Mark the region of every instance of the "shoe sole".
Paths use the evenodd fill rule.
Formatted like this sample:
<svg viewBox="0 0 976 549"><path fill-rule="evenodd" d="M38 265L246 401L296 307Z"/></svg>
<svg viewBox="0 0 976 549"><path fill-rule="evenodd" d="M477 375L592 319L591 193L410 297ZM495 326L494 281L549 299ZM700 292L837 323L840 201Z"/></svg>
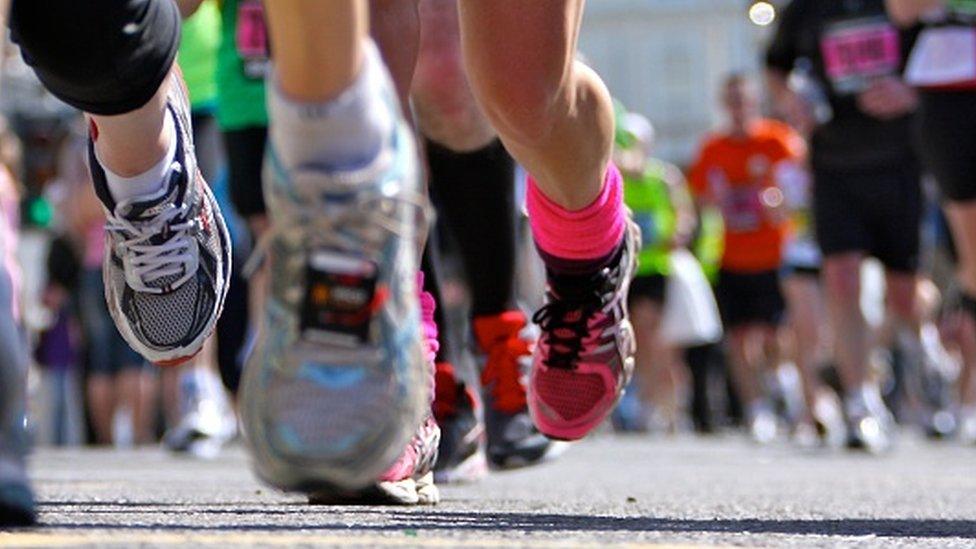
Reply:
<svg viewBox="0 0 976 549"><path fill-rule="evenodd" d="M440 492L435 484L434 475L430 472L416 479L410 478L399 481L380 482L359 490L347 490L339 488L325 489L310 494L308 498L310 505L378 506L397 506L434 505L440 502Z"/></svg>
<svg viewBox="0 0 976 549"><path fill-rule="evenodd" d="M32 503L27 503L33 499L28 487L18 484L10 484L0 487L0 527L27 527L37 524L37 515Z"/></svg>
<svg viewBox="0 0 976 549"><path fill-rule="evenodd" d="M456 465L452 467L440 470L434 471L434 482L444 484L468 484L476 482L485 477L489 471L489 467L487 458L484 451L480 450L466 458Z"/></svg>

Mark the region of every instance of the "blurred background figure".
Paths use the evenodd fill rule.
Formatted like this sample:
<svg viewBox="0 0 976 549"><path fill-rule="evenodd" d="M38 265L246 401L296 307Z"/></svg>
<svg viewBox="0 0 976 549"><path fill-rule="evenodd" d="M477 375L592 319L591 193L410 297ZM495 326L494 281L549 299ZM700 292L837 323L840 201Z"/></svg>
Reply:
<svg viewBox="0 0 976 549"><path fill-rule="evenodd" d="M964 0L886 0L893 21L906 28L923 26L908 65L906 80L920 90L916 141L921 158L936 180L944 200L943 207L951 231L953 254L957 267L955 283L958 296L957 308L964 313L951 312L945 326L950 338L961 352L962 374L959 379L958 404L958 419L964 439L970 442L976 441L976 389L973 384L975 332L973 321L976 311L976 48L976 3Z"/></svg>
<svg viewBox="0 0 976 549"><path fill-rule="evenodd" d="M894 332L912 370L925 368L916 298L921 206L920 171L910 137L917 96L901 77L914 37L911 32L899 32L887 17L883 1L829 2L794 0L781 11L774 36L766 52L767 79L776 108L793 126L810 139L817 240L824 255L823 276L828 312L833 333L834 356L843 388L851 446L879 451L889 447L893 418L881 398L879 373L872 367L872 351L876 340L862 310L861 268L866 257L876 257L884 266L885 301ZM801 75L809 85L790 87L790 73Z"/></svg>
<svg viewBox="0 0 976 549"><path fill-rule="evenodd" d="M81 270L77 295L80 318L87 352L86 392L89 415L95 442L99 444L127 443L146 444L155 440L156 375L146 362L125 343L113 324L105 302L101 268L104 251L104 216L101 205L95 196L86 165L85 141L81 133L75 132L65 143L61 151L60 176L64 191L64 202L60 209L64 216L66 233L73 238L81 259Z"/></svg>
<svg viewBox="0 0 976 549"><path fill-rule="evenodd" d="M719 305L728 334L729 366L734 385L745 409L745 417L751 436L759 443L769 442L777 435L777 420L771 403L766 379L779 367L778 329L784 317L785 305L780 288L779 273L787 226L784 198L776 175L787 166L796 164L802 156L802 143L789 127L759 118L759 98L757 84L742 74L732 74L723 85L722 103L727 116L727 126L723 131L706 137L691 171L691 186L699 202L717 207L722 213L725 226L724 253L716 290Z"/></svg>
<svg viewBox="0 0 976 549"><path fill-rule="evenodd" d="M206 458L214 458L223 446L236 435L236 417L221 380L232 395L237 389L248 326L246 283L238 267L232 274L223 314L218 322L215 336L200 355L180 367L163 369L161 373L163 410L166 428L163 441L170 450ZM218 54L221 43L222 23L218 4L213 0L179 0L179 5L184 18L177 60L181 68L190 98L193 133L197 159L203 179L209 183L222 208L234 242L247 244L250 240L241 232L240 221L228 201L225 147L217 119L218 103ZM245 262L238 252L234 258L239 266Z"/></svg>
<svg viewBox="0 0 976 549"><path fill-rule="evenodd" d="M77 302L75 298L78 287L80 265L73 245L65 236L57 236L51 242L47 259L47 281L41 297L41 304L50 312L51 320L47 327L40 332L35 347L34 356L41 375L38 403L33 406L38 415L35 427L35 436L38 443L71 446L80 445L85 439L82 379L83 370L81 329L77 316Z"/></svg>
<svg viewBox="0 0 976 549"><path fill-rule="evenodd" d="M631 319L637 339L636 372L632 387L633 394L614 417L618 430L627 431L663 430L673 432L678 429L683 417L686 386L681 349L665 337L661 331L672 251L687 246L695 226L694 208L683 173L676 166L652 157L655 138L653 126L644 116L636 113L623 113L618 119L617 138L614 159L624 178L624 198L642 232L642 247L638 260L637 276L631 285L629 300Z"/></svg>

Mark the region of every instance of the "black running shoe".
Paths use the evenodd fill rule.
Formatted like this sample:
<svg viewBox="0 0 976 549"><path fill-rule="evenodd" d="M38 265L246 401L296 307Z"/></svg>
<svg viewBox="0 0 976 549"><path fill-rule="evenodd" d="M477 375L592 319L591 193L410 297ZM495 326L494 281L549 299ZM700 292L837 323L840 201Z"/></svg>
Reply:
<svg viewBox="0 0 976 549"><path fill-rule="evenodd" d="M522 336L528 322L522 311L507 311L497 315L475 317L472 324L478 347L485 356L481 374L485 406L483 415L487 436L487 454L491 466L502 468L513 468L531 465L545 458L553 442L537 430L529 414L526 397L526 387L525 374L532 359L532 343Z"/></svg>
<svg viewBox="0 0 976 549"><path fill-rule="evenodd" d="M476 397L466 384L456 379L452 366L446 363L437 364L435 399L433 405L435 417L441 428L441 435L438 460L434 468L435 483L462 483L478 481L487 474L487 462L485 456L485 429L478 417Z"/></svg>

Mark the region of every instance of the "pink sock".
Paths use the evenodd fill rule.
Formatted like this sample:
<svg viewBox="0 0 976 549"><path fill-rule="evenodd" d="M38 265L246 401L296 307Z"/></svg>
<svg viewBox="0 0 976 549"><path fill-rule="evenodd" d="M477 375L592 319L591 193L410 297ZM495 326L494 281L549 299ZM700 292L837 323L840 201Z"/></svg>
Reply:
<svg viewBox="0 0 976 549"><path fill-rule="evenodd" d="M551 270L568 274L583 274L589 269L579 267L584 265L600 267L600 262L608 262L622 241L626 224L625 210L623 204L622 177L616 166L610 163L605 177L603 189L592 204L580 210L570 211L555 203L540 190L532 177L528 177L527 206L533 237L545 263Z"/></svg>
<svg viewBox="0 0 976 549"><path fill-rule="evenodd" d="M426 342L427 352L426 359L431 368L429 381L430 397L432 401L434 394L434 382L436 371L435 360L439 349L438 328L434 316L436 308L436 301L430 293L423 290L424 282L424 273L420 270L417 274L417 281L419 297L421 308L421 321L424 338Z"/></svg>

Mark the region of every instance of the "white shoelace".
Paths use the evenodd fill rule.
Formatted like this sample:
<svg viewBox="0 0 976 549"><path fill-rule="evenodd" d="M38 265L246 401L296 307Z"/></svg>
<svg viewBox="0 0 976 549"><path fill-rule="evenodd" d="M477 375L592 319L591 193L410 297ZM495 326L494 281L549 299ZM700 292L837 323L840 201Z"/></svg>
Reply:
<svg viewBox="0 0 976 549"><path fill-rule="evenodd" d="M193 220L176 223L171 222L185 215L189 208L187 204L177 206L171 203L166 205L162 211L148 220L128 220L120 213L130 211L133 200L120 202L113 213L107 218L106 230L123 236L121 243L126 252L122 257L127 284L137 292L160 294L182 285L193 277L197 269L199 260L195 249L197 244L192 234L198 224ZM153 282L175 275L180 275L176 280L161 286L150 286ZM150 239L162 234L169 234L163 243L151 244Z"/></svg>
<svg viewBox="0 0 976 549"><path fill-rule="evenodd" d="M416 220L418 230L416 235L419 242L425 241L428 221L432 213L426 195L397 189L390 191L385 189L396 187L396 181L389 185L384 184L378 188L355 190L355 198L341 210L333 208L325 214L319 201L295 206L296 217L315 220L315 237L321 244L331 244L340 249L360 249L365 244L382 242L384 232L399 235L405 234L410 222L398 218L398 206L403 204L414 208L417 213ZM287 229L273 224L260 238L245 265L242 273L249 278L260 266L276 233ZM313 196L321 186L322 175L318 174L296 177L295 189L298 196ZM374 177L386 164L379 162L371 168L347 177L351 180L367 181Z"/></svg>

